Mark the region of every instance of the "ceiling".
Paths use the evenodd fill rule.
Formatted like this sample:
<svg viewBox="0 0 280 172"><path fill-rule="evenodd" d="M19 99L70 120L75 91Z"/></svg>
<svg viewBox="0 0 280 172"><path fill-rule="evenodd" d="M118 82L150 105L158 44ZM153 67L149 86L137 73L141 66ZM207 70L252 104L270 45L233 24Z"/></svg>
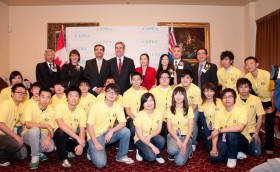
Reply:
<svg viewBox="0 0 280 172"><path fill-rule="evenodd" d="M9 6L43 6L64 5L100 5L107 4L105 5L112 4L116 5L123 4L135 4L139 5L150 4L173 5L202 5L223 6L243 6L250 2L254 2L258 0L0 0L1 1Z"/></svg>

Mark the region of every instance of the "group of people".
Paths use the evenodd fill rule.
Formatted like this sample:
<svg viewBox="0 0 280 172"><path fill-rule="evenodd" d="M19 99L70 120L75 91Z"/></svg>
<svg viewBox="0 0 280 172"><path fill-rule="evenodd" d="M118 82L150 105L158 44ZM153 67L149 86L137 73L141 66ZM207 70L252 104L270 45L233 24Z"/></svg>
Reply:
<svg viewBox="0 0 280 172"><path fill-rule="evenodd" d="M47 159L45 152L50 152L55 149L63 167L68 168L73 167L68 159L81 155L84 151L89 159L98 169L107 166L106 146L113 144L117 147L116 161L131 164L135 161L127 156L128 151L135 151L137 161L156 161L161 164L165 163L162 153L163 149L167 146L168 159L172 161L178 166L183 166L192 157L197 145L197 139L199 130L210 159L212 163L226 161L229 168L234 168L238 159L245 159L247 151L254 156L260 156L263 141L259 134L263 121L265 121L265 154L273 154L274 148L274 136L273 121L275 114L274 105L272 99L274 84L270 79L269 71L258 69L258 60L254 57L247 57L244 62L249 73L245 75L240 70L233 66L234 56L231 51L225 51L221 53L221 61L222 67L218 70L215 64L207 62L208 52L203 47L195 52L199 63L192 66L189 62L182 60L182 49L178 46L173 47L172 51L173 61L170 60L167 54L163 54L160 58L157 70L149 66L149 55L144 53L140 57L140 67L135 68L133 60L125 56L125 44L119 41L115 45L115 57L109 60L102 59L106 48L99 44L94 47L95 58L87 61L84 69L79 65L80 55L77 50L71 50L69 57L69 64L65 64L61 70L54 62L54 50L45 50L45 62L36 65L36 82L32 84L31 89L32 96L29 100L29 94L22 82L23 80L21 73L14 70L9 77L11 85L1 91L0 108L0 166L9 166L11 158L24 159L27 155L26 145L31 147L31 161L29 165L30 169L35 169L39 167L39 162ZM221 93L217 91L218 83L223 87Z"/></svg>

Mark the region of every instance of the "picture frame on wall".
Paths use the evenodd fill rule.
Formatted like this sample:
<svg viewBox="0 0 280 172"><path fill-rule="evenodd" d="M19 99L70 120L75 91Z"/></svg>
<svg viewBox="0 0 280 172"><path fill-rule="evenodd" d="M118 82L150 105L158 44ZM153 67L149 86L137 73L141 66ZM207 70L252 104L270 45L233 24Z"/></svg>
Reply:
<svg viewBox="0 0 280 172"><path fill-rule="evenodd" d="M182 59L188 61L193 64L198 63L198 61L196 58L196 53L197 49L201 48L205 48L208 52L208 56L207 61L211 62L210 55L210 24L208 23L197 23L177 22L158 22L157 25L160 26L169 26L170 31L172 26L173 28L175 37L177 45L179 45L182 49Z"/></svg>

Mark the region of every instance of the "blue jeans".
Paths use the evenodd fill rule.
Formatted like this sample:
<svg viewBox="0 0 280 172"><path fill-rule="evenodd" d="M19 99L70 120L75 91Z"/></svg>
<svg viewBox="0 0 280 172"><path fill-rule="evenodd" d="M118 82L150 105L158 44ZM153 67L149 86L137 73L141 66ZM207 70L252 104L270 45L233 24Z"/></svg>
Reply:
<svg viewBox="0 0 280 172"><path fill-rule="evenodd" d="M190 139L187 144L186 146L186 150L185 154L180 153L180 149L178 145L176 140L169 134L167 136L167 150L168 154L174 156L174 161L177 166L181 166L185 165L185 164L192 153L193 152L192 147L192 140ZM186 137L186 136L182 136L180 139L183 143Z"/></svg>
<svg viewBox="0 0 280 172"><path fill-rule="evenodd" d="M252 156L259 157L261 154L261 150L262 152L261 148L261 144L257 143L254 138L253 140L252 138L252 140L249 145L249 151ZM254 134L250 134L251 136Z"/></svg>
<svg viewBox="0 0 280 172"><path fill-rule="evenodd" d="M278 79L275 81L275 85L274 98L275 107L276 107L279 112L280 110L280 79Z"/></svg>
<svg viewBox="0 0 280 172"><path fill-rule="evenodd" d="M158 136L152 137L150 141L153 145L159 149L160 153L156 155L151 148L140 140L138 140L135 144L138 149L138 152L141 157L145 160L150 162L156 160L154 159L162 157L162 153L165 143L165 139L160 135L156 135Z"/></svg>
<svg viewBox="0 0 280 172"><path fill-rule="evenodd" d="M199 118L201 122L203 129L202 128L203 140L204 144L207 151L208 152L210 152L212 148L212 140L208 140L207 138L211 135L211 130L208 129L208 125L207 125L205 117L203 112L199 112Z"/></svg>
<svg viewBox="0 0 280 172"><path fill-rule="evenodd" d="M134 141L135 131L135 127L133 123L133 120L130 118L127 119L127 124L126 125L128 129L129 129L131 134L129 143L129 147L130 151L132 149L134 149Z"/></svg>
<svg viewBox="0 0 280 172"><path fill-rule="evenodd" d="M96 149L92 141L92 139L89 139L88 142L89 147L87 151L90 157L93 164L94 165L98 168L102 168L106 166L107 164L107 158L105 149L105 145L108 144L115 143L113 142L119 141L119 149L117 153L116 159L119 160L120 160L123 158L127 157L129 142L130 136L130 132L128 128L125 127L114 133L111 139L108 143L105 143L105 135L106 135L108 131L103 134L97 138L97 139L99 143L103 148L103 150L96 150Z"/></svg>
<svg viewBox="0 0 280 172"><path fill-rule="evenodd" d="M198 131L198 127L197 123L199 116L198 110L197 108L194 112L195 119L194 120L194 124L192 136L193 136L192 139L192 145L197 145L197 141Z"/></svg>

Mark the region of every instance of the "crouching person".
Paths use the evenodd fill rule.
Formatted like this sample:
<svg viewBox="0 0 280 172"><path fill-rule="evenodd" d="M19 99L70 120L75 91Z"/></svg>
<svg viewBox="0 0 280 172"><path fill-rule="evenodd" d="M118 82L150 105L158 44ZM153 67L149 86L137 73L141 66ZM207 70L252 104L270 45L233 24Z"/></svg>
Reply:
<svg viewBox="0 0 280 172"><path fill-rule="evenodd" d="M23 133L24 142L31 147L31 161L29 165L29 169L35 169L39 167L39 161L43 161L47 160L47 156L42 152L50 152L54 150L53 132L53 130L55 123L55 114L53 108L49 106L51 99L52 91L48 88L42 88L39 92L39 103L32 103L28 104L23 115L22 121L25 126Z"/></svg>

